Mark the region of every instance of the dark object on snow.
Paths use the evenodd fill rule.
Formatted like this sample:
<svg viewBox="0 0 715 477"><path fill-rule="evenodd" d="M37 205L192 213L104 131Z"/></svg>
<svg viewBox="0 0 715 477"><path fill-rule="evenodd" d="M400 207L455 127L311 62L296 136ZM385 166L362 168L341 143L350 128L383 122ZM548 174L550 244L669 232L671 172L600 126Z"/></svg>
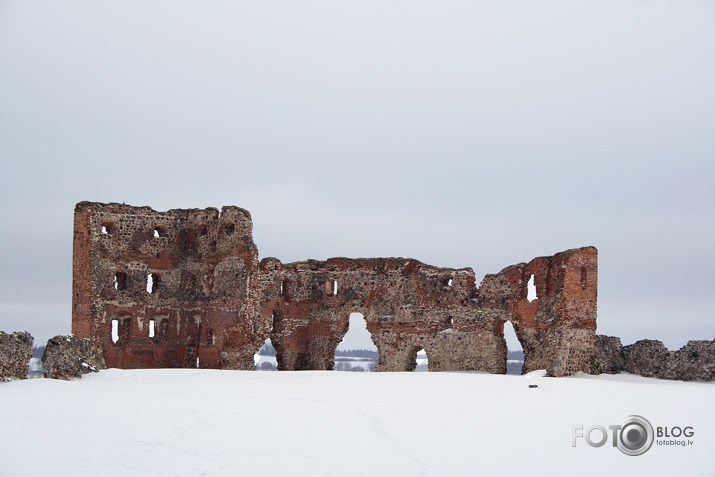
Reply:
<svg viewBox="0 0 715 477"><path fill-rule="evenodd" d="M530 384L529 387L530 388L538 388L538 385L534 384Z"/></svg>

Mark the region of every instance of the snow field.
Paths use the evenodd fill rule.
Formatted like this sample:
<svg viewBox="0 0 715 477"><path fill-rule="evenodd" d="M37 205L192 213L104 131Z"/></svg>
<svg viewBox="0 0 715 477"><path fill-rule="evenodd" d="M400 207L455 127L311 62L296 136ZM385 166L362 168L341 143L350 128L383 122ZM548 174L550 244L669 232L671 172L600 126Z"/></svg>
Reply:
<svg viewBox="0 0 715 477"><path fill-rule="evenodd" d="M655 380L626 375L593 377L547 378L535 373L525 377L467 373L249 372L187 369L137 370L110 369L72 382L38 379L0 384L0 476L38 475L46 472L58 475L234 476L238 475L357 476L578 475L625 475L637 472L647 475L715 475L715 384ZM572 425L616 424L632 413L643 416L655 426L694 426L693 446L654 446L638 457L627 456L609 444L593 449L581 439L572 447Z"/></svg>

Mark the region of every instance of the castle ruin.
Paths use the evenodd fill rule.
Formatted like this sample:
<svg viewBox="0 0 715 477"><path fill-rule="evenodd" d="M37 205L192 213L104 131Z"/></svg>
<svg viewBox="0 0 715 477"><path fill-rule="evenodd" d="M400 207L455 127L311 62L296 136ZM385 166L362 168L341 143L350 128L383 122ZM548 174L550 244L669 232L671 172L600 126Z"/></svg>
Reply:
<svg viewBox="0 0 715 477"><path fill-rule="evenodd" d="M279 370L332 370L335 350L347 331L350 312L362 313L379 353L376 371L405 371L414 369L416 352L426 350L432 371L466 371L505 372L507 348L503 333L504 324L510 320L525 352L524 372L545 368L551 376L571 375L579 371L590 372L595 339L597 302L597 251L593 246L575 249L517 264L485 277L477 288L473 269L436 268L413 259L389 258L311 260L285 264L274 258L260 260L253 240L251 213L238 207L155 211L148 207L82 202L75 207L74 226L72 331L77 337L90 339L103 353L107 367L130 368L189 367L232 369L253 369L253 356L269 337L276 350ZM527 299L527 284L533 277L538 299Z"/></svg>

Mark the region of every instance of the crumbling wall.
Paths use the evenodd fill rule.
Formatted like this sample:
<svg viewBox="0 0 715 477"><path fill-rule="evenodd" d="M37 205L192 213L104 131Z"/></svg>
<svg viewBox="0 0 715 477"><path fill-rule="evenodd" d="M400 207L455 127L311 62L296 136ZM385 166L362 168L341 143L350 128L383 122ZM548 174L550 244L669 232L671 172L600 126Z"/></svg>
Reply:
<svg viewBox="0 0 715 477"><path fill-rule="evenodd" d="M477 314L487 315L500 322L511 321L525 354L523 373L545 368L551 376L561 376L590 371L595 336L597 309L597 250L592 246L557 253L553 256L535 258L528 263L522 263L505 268L500 273L486 276L479 288ZM537 298L530 301L528 297L528 284L532 276Z"/></svg>
<svg viewBox="0 0 715 477"><path fill-rule="evenodd" d="M253 370L253 355L269 336L277 351L279 369L332 369L335 349L348 329L350 312L362 312L379 352L377 371L402 371L414 369L416 352L424 347L432 370L506 372L506 345L503 334L504 323L511 320L526 354L525 371L543 368L556 377L590 369L596 317L597 251L593 247L571 250L505 268L498 274L486 276L478 289L472 269L438 268L413 259L391 258L311 260L286 264L270 257L258 264L258 250L253 242L251 215L238 207L159 211L147 207L81 202L75 208L73 287L73 332L78 337L91 339L102 352L107 366L127 368L158 367L202 367ZM527 300L527 282L533 274L539 299Z"/></svg>
<svg viewBox="0 0 715 477"><path fill-rule="evenodd" d="M167 367L191 367L237 369L253 369L253 355L263 342L269 329L261 320L258 272L258 252L252 237L252 221L248 211L235 207L196 209L179 209L159 213L147 207L81 202L75 208L73 271L73 333L78 337L91 339L103 353L107 366L126 368Z"/></svg>
<svg viewBox="0 0 715 477"><path fill-rule="evenodd" d="M672 379L690 381L715 381L715 340L711 341L704 340L692 341L677 351L670 351L659 340L642 340L627 346L621 346L620 338L597 335L594 349L592 374L626 372L647 377L654 377L662 379Z"/></svg>
<svg viewBox="0 0 715 477"><path fill-rule="evenodd" d="M467 346L454 346L458 339L454 338L469 320L470 311L474 308L475 287L474 272L470 269L453 269L432 267L412 259L397 258L363 259L333 258L323 261L309 261L284 264L272 257L261 262L262 306L265 321L272 321L271 341L276 349L279 369L332 369L336 348L348 330L349 316L353 312L363 314L379 354L376 370L381 371L401 371L414 369L416 352L423 347L430 358L430 369L437 370L451 369L463 362L463 366L474 367L469 362L469 354L480 355L480 350ZM452 350L452 356L447 356L447 350Z"/></svg>
<svg viewBox="0 0 715 477"><path fill-rule="evenodd" d="M611 336L599 335L595 336L594 353L592 359L592 368L590 374L603 374L601 373L612 374L619 373L625 369L625 364L623 354L623 347L620 338Z"/></svg>
<svg viewBox="0 0 715 477"><path fill-rule="evenodd" d="M56 336L48 340L42 359L46 378L67 380L74 377L80 378L82 374L99 371L106 368L101 350L96 348L91 339L81 339L71 335L69 336Z"/></svg>
<svg viewBox="0 0 715 477"><path fill-rule="evenodd" d="M505 374L507 349L503 334L504 323L511 319L526 354L525 370L546 369L551 375L560 376L589 370L596 325L597 254L596 248L586 247L508 267L495 275L487 275L477 290L472 269L454 269L433 267L412 259L355 259L339 258L283 264L273 258L261 261L262 307L265 321L273 321L272 341L278 352L279 369L332 369L335 348L346 332L350 312L362 312L379 354L377 371L405 371L414 369L416 352L422 347L426 351L432 371L483 371ZM538 298L530 302L527 298L527 281L534 274Z"/></svg>
<svg viewBox="0 0 715 477"><path fill-rule="evenodd" d="M26 379L28 373L30 360L32 356L33 338L29 333L22 331L8 334L4 332L0 332L0 381L6 381L12 379Z"/></svg>

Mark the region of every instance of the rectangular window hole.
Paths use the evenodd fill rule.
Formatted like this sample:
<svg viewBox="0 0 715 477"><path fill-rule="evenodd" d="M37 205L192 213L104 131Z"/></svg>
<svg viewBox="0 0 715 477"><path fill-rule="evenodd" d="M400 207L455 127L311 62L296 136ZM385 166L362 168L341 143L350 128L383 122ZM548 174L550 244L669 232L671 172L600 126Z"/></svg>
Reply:
<svg viewBox="0 0 715 477"><path fill-rule="evenodd" d="M155 337L155 321L154 319L150 319L149 322L149 337L151 338Z"/></svg>
<svg viewBox="0 0 715 477"><path fill-rule="evenodd" d="M117 271L115 274L114 280L113 282L113 286L115 290L125 290L127 287L127 275L125 272Z"/></svg>
<svg viewBox="0 0 715 477"><path fill-rule="evenodd" d="M111 222L103 222L102 221L100 230L101 234L105 235L110 234L114 232L114 224Z"/></svg>
<svg viewBox="0 0 715 477"><path fill-rule="evenodd" d="M527 298L528 302L532 302L538 298L537 291L535 284L535 279L534 274L532 274L527 284Z"/></svg>
<svg viewBox="0 0 715 477"><path fill-rule="evenodd" d="M147 282L146 289L149 294L153 293L159 288L160 280L160 276L155 273L151 273L147 275Z"/></svg>
<svg viewBox="0 0 715 477"><path fill-rule="evenodd" d="M233 234L235 230L235 226L232 222L227 222L222 225L222 231L228 236L234 235Z"/></svg>
<svg viewBox="0 0 715 477"><path fill-rule="evenodd" d="M582 267L581 270L581 285L584 290L587 288L587 280L588 276L587 269L584 267Z"/></svg>
<svg viewBox="0 0 715 477"><path fill-rule="evenodd" d="M119 340L119 320L115 319L114 318L111 322L111 336L112 342L116 344Z"/></svg>

